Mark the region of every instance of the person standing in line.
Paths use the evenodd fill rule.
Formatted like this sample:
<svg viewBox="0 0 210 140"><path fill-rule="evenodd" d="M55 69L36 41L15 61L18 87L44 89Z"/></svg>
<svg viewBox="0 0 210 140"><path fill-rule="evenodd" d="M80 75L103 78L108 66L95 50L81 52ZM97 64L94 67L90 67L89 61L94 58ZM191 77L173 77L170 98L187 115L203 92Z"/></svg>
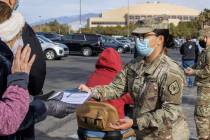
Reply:
<svg viewBox="0 0 210 140"><path fill-rule="evenodd" d="M0 101L0 118L1 122L0 129L0 136L10 135L15 133L18 129L20 125L25 117L29 108L29 94L27 89L29 76L28 75L31 69L31 67L35 59L35 54L30 60L29 58L31 50L29 47L25 47L23 51L21 53L21 48L18 48L14 61L12 68L12 74L8 76L8 84L7 82L8 87L4 94L3 95L1 100Z"/></svg>
<svg viewBox="0 0 210 140"><path fill-rule="evenodd" d="M11 68L13 61L13 57L16 53L17 49L24 46L23 35L24 28L25 24L25 21L21 13L14 11L4 2L0 1L0 97L3 97L2 96L5 91L7 87L7 76L11 73L12 69ZM35 123L36 123L45 119L47 115L50 115L58 118L62 118L73 112L74 112L74 108L66 103L61 102L60 100L54 99L47 101L46 102L41 100L37 99L37 97L33 96L32 97L33 93L32 89L28 88L29 89L30 97L30 103L29 110L25 118L20 127L18 132L13 135L9 136L4 136L0 137L1 140L10 140L35 139L35 134L34 127ZM29 87L34 85L32 85L31 81L30 76L29 77ZM31 48L29 44L27 46ZM30 35L27 37L31 37ZM33 53L32 48L31 51ZM33 66L32 64L32 68L33 70ZM36 58L35 61L36 63Z"/></svg>
<svg viewBox="0 0 210 140"><path fill-rule="evenodd" d="M185 70L186 75L191 76L196 76L197 86L197 101L195 107L195 111L194 113L196 126L198 138L200 140L209 140L210 138L210 92L210 28L207 28L201 31L201 35L204 39L204 43L203 41L200 41L201 46L204 48L200 55L199 56L197 65L195 69L190 68L190 67Z"/></svg>
<svg viewBox="0 0 210 140"><path fill-rule="evenodd" d="M139 36L136 39L136 48L138 52L144 59L139 59L138 57L125 66L122 72L118 74L111 84L104 86L99 86L92 88L87 87L86 85L82 84L78 87L81 91L85 91L91 93L93 98L102 101L110 99L115 99L121 97L124 93L129 92L134 101L134 115L133 119L122 119L114 124L110 124L110 127L117 130L125 130L132 127L136 130L137 140L189 140L189 130L181 106L183 90L185 79L184 73L175 61L168 57L164 53L164 47L167 47L169 34L168 24L164 23L157 24L139 28L134 31Z"/></svg>
<svg viewBox="0 0 210 140"><path fill-rule="evenodd" d="M182 45L180 49L180 53L182 56L182 65L184 69L189 68L187 67L192 67L197 63L197 59L199 54L199 49L195 42L191 41L189 37L188 37L186 42ZM192 76L187 76L187 83L188 87L193 87L194 83L194 77Z"/></svg>

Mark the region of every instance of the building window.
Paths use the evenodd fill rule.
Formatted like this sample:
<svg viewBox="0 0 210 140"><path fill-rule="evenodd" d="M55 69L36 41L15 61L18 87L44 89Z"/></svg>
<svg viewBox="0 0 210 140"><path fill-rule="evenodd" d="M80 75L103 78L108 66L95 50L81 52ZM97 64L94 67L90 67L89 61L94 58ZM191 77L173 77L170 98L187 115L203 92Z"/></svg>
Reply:
<svg viewBox="0 0 210 140"><path fill-rule="evenodd" d="M177 19L177 17L175 16L171 16L172 19Z"/></svg>
<svg viewBox="0 0 210 140"><path fill-rule="evenodd" d="M189 18L190 20L194 20L196 18L194 16L190 16Z"/></svg>
<svg viewBox="0 0 210 140"><path fill-rule="evenodd" d="M142 19L145 19L147 17L145 16L141 16Z"/></svg>
<svg viewBox="0 0 210 140"><path fill-rule="evenodd" d="M183 19L184 20L189 20L189 17L188 16L184 16Z"/></svg>
<svg viewBox="0 0 210 140"><path fill-rule="evenodd" d="M181 16L177 16L178 19L181 20L184 18Z"/></svg>
<svg viewBox="0 0 210 140"><path fill-rule="evenodd" d="M93 25L125 25L125 22L92 22Z"/></svg>
<svg viewBox="0 0 210 140"><path fill-rule="evenodd" d="M134 19L134 16L129 16L129 19Z"/></svg>

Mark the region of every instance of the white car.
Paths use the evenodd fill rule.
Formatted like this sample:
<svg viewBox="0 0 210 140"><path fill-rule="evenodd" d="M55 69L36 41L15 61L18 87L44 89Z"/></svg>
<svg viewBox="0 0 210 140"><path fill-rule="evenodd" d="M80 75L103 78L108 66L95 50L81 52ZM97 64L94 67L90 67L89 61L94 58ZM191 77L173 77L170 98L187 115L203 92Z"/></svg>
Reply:
<svg viewBox="0 0 210 140"><path fill-rule="evenodd" d="M68 56L69 54L69 50L67 46L63 44L59 43L52 42L52 41L43 36L39 35L37 35L37 37L39 41L41 44L42 49L44 53L46 59L49 60L60 59L62 57Z"/></svg>

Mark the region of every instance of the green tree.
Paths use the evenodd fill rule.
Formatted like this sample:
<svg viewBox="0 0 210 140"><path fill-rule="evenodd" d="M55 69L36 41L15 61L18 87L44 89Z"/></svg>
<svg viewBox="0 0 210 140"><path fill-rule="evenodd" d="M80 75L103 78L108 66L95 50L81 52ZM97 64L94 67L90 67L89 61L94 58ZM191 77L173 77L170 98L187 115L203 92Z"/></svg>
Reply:
<svg viewBox="0 0 210 140"><path fill-rule="evenodd" d="M54 20L54 21L40 25L35 26L33 27L35 31L48 32L52 32L65 35L70 33L73 32L71 28L72 27L70 27L66 24L61 24L56 20Z"/></svg>
<svg viewBox="0 0 210 140"><path fill-rule="evenodd" d="M109 27L105 27L100 26L91 28L86 27L82 29L82 33L92 33L96 34L111 35L116 35L127 36L128 34L128 26L123 26ZM129 35L131 35L131 33L134 29L138 27L138 25L130 24L129 27Z"/></svg>
<svg viewBox="0 0 210 140"><path fill-rule="evenodd" d="M205 24L206 25L210 26L210 9L204 9L204 11L202 11L197 19L197 20L199 23L202 29L203 27L204 29Z"/></svg>

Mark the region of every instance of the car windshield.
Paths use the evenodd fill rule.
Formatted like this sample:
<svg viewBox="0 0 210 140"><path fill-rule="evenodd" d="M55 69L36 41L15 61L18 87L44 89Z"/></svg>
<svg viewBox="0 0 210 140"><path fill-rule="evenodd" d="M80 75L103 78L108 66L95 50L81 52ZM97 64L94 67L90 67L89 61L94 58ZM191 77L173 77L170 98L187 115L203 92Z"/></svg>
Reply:
<svg viewBox="0 0 210 140"><path fill-rule="evenodd" d="M43 36L37 36L39 37L44 41L46 42L53 43L51 40Z"/></svg>

